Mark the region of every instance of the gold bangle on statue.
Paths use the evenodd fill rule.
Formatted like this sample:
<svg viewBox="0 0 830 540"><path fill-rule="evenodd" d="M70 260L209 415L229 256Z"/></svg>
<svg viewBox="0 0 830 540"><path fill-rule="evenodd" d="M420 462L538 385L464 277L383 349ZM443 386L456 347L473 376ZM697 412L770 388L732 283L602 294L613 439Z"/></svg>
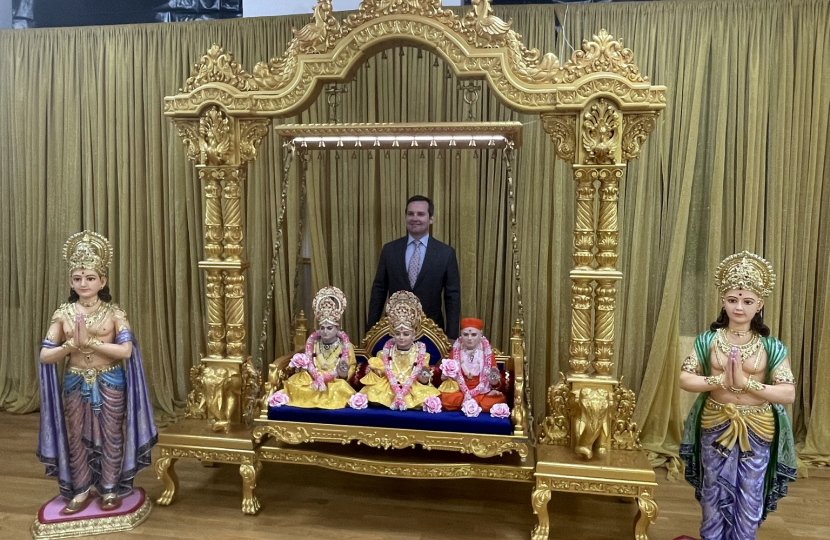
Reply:
<svg viewBox="0 0 830 540"><path fill-rule="evenodd" d="M723 374L720 374L716 376L709 376L703 378L708 385L719 386L723 387Z"/></svg>
<svg viewBox="0 0 830 540"><path fill-rule="evenodd" d="M765 389L765 385L756 380L754 380L753 376L750 376L744 389L744 391L750 390L753 391L761 391Z"/></svg>

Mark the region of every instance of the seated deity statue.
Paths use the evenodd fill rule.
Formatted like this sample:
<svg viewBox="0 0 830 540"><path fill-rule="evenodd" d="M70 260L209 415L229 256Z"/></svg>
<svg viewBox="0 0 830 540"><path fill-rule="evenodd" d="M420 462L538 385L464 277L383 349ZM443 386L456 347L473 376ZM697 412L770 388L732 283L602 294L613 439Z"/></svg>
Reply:
<svg viewBox="0 0 830 540"><path fill-rule="evenodd" d="M329 409L339 409L347 406L351 397L356 393L347 381L354 373L356 364L354 352L347 334L340 330L340 323L347 304L345 294L336 287L330 286L319 290L312 303L318 329L310 335L306 342L305 351L294 356L288 366L296 369L296 373L284 382L284 391L289 399L287 404L295 407Z"/></svg>
<svg viewBox="0 0 830 540"><path fill-rule="evenodd" d="M424 344L414 340L419 328L423 313L420 301L411 291L400 291L391 295L386 305L386 311L394 336L388 339L379 356L369 358L370 372L360 380L364 387L360 392L367 396L369 402L385 406L393 410L404 410L422 408L429 412L440 412L440 392L431 384L432 372L429 362L430 355L426 352Z"/></svg>
<svg viewBox="0 0 830 540"><path fill-rule="evenodd" d="M136 474L151 463L151 449L157 441L157 433L147 389L140 352L124 311L113 303L107 282L107 269L112 256L112 249L107 239L100 234L85 231L71 236L64 245L63 253L69 268L70 295L68 301L55 311L41 349L39 366L41 411L38 451L38 458L46 467L46 474L57 478L60 492L69 502L61 513L68 515L80 513L95 499L94 493L100 496L99 507L105 511L118 509L122 499L131 493ZM68 356L61 389L56 364Z"/></svg>
<svg viewBox="0 0 830 540"><path fill-rule="evenodd" d="M462 410L469 416L477 415L480 411L489 412L495 404L506 404L506 397L498 389L501 383L501 376L488 340L483 334L483 321L476 318L462 318L461 323L461 336L454 342L450 358L443 361L441 368L443 381L439 388L443 409L448 411Z"/></svg>
<svg viewBox="0 0 830 540"><path fill-rule="evenodd" d="M745 251L728 257L716 269L716 282L722 306L719 316L695 341L694 348L682 363L679 386L684 390L700 394L686 419L680 454L686 464L685 477L693 485L702 510L701 538L755 539L759 526L787 492L789 482L796 479L796 454L791 426L785 407L795 400L795 379L791 370L786 346L772 335L763 318L764 301L771 294L776 278L770 263L758 255Z"/></svg>

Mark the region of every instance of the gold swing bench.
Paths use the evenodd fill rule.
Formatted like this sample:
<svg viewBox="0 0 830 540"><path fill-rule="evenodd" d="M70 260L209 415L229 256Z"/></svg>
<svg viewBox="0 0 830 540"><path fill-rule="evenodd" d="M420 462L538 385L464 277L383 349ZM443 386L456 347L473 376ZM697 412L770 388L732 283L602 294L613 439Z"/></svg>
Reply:
<svg viewBox="0 0 830 540"><path fill-rule="evenodd" d="M331 410L268 407L265 399L253 431L254 440L261 445L258 452L261 461L301 463L365 474L411 478L490 478L533 481L533 459L527 459L531 449L524 424L527 417L522 396L523 379L521 330L517 325L511 338L511 355L494 352L505 382L503 386L511 411L510 419L499 419L483 414L476 418L466 418L459 412L426 413L419 411L394 411L374 409L355 410L351 409ZM434 365L449 354L452 345L442 330L431 320L424 316L417 339L425 344ZM390 323L385 316L369 331L355 350L359 373L370 357L377 353L391 334ZM269 367L268 380L265 384L266 396L280 389L290 373L288 366L291 354L276 359ZM303 350L306 333L304 319L298 318L294 347L299 351Z"/></svg>

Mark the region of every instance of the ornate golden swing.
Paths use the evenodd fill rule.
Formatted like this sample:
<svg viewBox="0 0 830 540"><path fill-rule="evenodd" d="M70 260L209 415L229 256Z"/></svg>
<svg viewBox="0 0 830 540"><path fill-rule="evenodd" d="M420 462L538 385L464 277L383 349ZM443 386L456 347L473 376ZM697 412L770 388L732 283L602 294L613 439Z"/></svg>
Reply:
<svg viewBox="0 0 830 540"><path fill-rule="evenodd" d="M652 86L633 63L633 54L603 30L582 45L563 66L553 54L527 48L508 24L494 15L489 0L475 0L463 18L441 7L440 0L366 0L341 24L333 17L331 0L318 0L311 23L296 32L284 55L256 65L251 75L243 70L226 51L215 45L200 59L179 94L165 98L165 114L172 117L205 190L205 259L199 263L206 279L208 353L193 370L187 420L160 433L157 473L166 486L158 504L169 505L178 487L173 465L178 458L238 464L243 482L243 513L254 514L261 508L254 492L262 461L296 462L368 474L448 478L482 477L536 482L531 501L539 521L532 538L547 538L549 527L546 506L552 490L631 497L640 505L634 535L645 540L648 525L656 520L655 477L639 445L637 427L630 421L635 395L612 376L616 282L624 277L616 268L618 187L628 160L635 158L665 104L665 87ZM277 364L264 384L261 370L246 352L244 235L240 187L273 118L293 116L309 107L325 83L345 81L372 53L399 44L413 45L443 57L457 77L485 79L504 104L518 111L538 113L559 157L573 164L576 189L569 373L548 390L548 416L534 423L528 384L522 387L526 364L521 317L514 328L510 353L502 360L515 369L512 435L493 440L435 432L424 432L413 444L474 455L430 467L409 450L411 439L398 444L387 434L373 435L349 428L346 435L319 424L286 428L261 417L254 428L249 425L279 378ZM475 136L503 137L507 145L518 141L514 126L444 125L446 140L436 136L438 125L295 126L283 128L281 135L312 142L329 136L346 145L364 137L373 144L402 137L423 137L433 147ZM314 445L357 440L377 451L372 457L349 457ZM295 333L295 347L305 342L302 326Z"/></svg>

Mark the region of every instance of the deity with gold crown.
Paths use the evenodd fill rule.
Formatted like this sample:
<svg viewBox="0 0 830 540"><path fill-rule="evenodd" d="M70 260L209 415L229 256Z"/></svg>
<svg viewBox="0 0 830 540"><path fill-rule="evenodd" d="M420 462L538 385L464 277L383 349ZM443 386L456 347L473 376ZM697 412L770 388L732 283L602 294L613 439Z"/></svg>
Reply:
<svg viewBox="0 0 830 540"><path fill-rule="evenodd" d="M68 302L61 305L54 313L40 351L41 419L38 455L50 476L57 476L60 492L69 502L61 512L66 515L79 513L96 500L101 511L112 511L118 509L122 499L130 493L136 473L151 463L150 450L157 440L157 433L149 400L140 352L124 310L112 302L108 281L108 268L112 258L112 247L105 237L95 232L84 231L73 235L64 244L63 253L68 269L70 292ZM55 364L66 359L62 389Z"/></svg>
<svg viewBox="0 0 830 540"><path fill-rule="evenodd" d="M794 443L790 422L784 407L795 400L795 379L791 370L786 347L772 335L763 318L764 305L774 288L776 277L771 264L759 255L744 251L725 258L715 271L715 282L722 305L720 314L707 331L697 337L692 351L681 364L680 385L683 390L700 394L686 421L680 453L686 464L686 478L694 486L703 511L700 533L702 538L754 539L761 523L787 492L787 483L795 479L796 468Z"/></svg>
<svg viewBox="0 0 830 540"><path fill-rule="evenodd" d="M336 287L330 286L322 289L315 296L312 304L317 324L317 330L311 334L306 342L305 350L293 359L290 365L298 371L285 381L284 391L288 396L290 406L306 408L337 409L346 407L351 397L356 393L347 380L353 376L356 365L354 351L347 334L340 330L340 323L347 304L345 294Z"/></svg>
<svg viewBox="0 0 830 540"><path fill-rule="evenodd" d="M360 392L365 394L370 402L397 410L424 408L436 413L440 408L440 391L431 384L432 372L429 361L430 355L426 353L424 344L415 340L423 316L423 312L419 299L410 291L400 291L391 295L386 304L386 312L391 324L393 336L388 339L379 355L369 359L370 372L360 380L364 387Z"/></svg>

